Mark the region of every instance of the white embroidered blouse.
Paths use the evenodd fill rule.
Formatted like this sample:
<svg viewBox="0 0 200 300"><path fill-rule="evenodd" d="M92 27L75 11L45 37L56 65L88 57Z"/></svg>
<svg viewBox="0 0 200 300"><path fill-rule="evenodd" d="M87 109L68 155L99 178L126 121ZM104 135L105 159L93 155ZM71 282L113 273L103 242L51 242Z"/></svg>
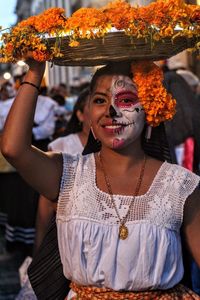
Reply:
<svg viewBox="0 0 200 300"><path fill-rule="evenodd" d="M119 221L111 204L110 196L98 188L96 184L95 160L93 153L86 156L69 156L63 153L63 173L57 211L57 223L59 248L65 276L69 279L79 284L110 288L114 290L120 290L137 291L153 289L167 289L173 287L182 279L183 273L182 252L181 248L180 229L182 222L184 205L185 201L198 185L200 177L181 167L164 161L146 194L134 198L131 196L113 195L121 218L125 215L132 201L134 201L127 223L129 234L126 240L118 239Z"/></svg>

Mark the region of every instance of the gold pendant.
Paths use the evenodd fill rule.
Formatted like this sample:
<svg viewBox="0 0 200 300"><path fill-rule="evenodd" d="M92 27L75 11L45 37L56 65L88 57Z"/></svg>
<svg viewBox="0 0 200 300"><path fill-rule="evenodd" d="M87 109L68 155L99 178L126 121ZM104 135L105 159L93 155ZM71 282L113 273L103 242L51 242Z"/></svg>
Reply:
<svg viewBox="0 0 200 300"><path fill-rule="evenodd" d="M128 236L128 228L123 224L121 224L119 228L119 237L120 239L125 240Z"/></svg>

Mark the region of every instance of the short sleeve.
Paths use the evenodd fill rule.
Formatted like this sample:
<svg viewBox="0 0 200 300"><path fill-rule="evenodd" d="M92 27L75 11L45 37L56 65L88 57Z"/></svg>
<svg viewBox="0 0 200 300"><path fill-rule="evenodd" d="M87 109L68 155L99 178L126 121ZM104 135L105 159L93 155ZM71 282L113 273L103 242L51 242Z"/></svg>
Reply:
<svg viewBox="0 0 200 300"><path fill-rule="evenodd" d="M57 210L57 218L61 218L65 216L66 205L70 197L69 197L74 185L74 183L77 167L80 159L80 155L74 156L69 155L65 153L62 153L63 161L63 169L61 181L60 185L60 189L58 201Z"/></svg>

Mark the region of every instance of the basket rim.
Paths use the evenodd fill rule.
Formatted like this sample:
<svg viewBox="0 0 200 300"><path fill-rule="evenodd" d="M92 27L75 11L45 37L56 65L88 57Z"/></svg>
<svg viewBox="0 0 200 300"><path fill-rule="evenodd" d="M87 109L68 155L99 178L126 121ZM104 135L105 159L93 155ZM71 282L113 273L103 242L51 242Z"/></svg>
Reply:
<svg viewBox="0 0 200 300"><path fill-rule="evenodd" d="M70 37L68 35L57 37L49 37L46 39L47 45L51 47L53 44L58 43L64 57L52 59L55 65L78 66L86 66L103 65L111 61L132 60L157 60L166 59L171 57L186 49L194 47L196 43L200 41L200 35L196 36L188 37L180 35L173 39L169 36L158 41L153 41L150 37L144 38L138 38L127 34L123 31L117 31L113 32L109 32L103 37L97 37L93 39L76 39L80 44L76 47L69 47ZM116 54L116 50L118 50L118 55Z"/></svg>

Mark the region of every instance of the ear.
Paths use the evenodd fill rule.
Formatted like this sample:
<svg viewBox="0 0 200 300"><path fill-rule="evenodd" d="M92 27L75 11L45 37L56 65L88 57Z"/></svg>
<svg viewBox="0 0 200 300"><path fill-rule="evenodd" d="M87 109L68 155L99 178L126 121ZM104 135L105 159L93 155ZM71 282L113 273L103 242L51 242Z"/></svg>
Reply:
<svg viewBox="0 0 200 300"><path fill-rule="evenodd" d="M81 121L81 124L84 120L84 115L83 114L79 109L76 113L76 115L80 123Z"/></svg>

